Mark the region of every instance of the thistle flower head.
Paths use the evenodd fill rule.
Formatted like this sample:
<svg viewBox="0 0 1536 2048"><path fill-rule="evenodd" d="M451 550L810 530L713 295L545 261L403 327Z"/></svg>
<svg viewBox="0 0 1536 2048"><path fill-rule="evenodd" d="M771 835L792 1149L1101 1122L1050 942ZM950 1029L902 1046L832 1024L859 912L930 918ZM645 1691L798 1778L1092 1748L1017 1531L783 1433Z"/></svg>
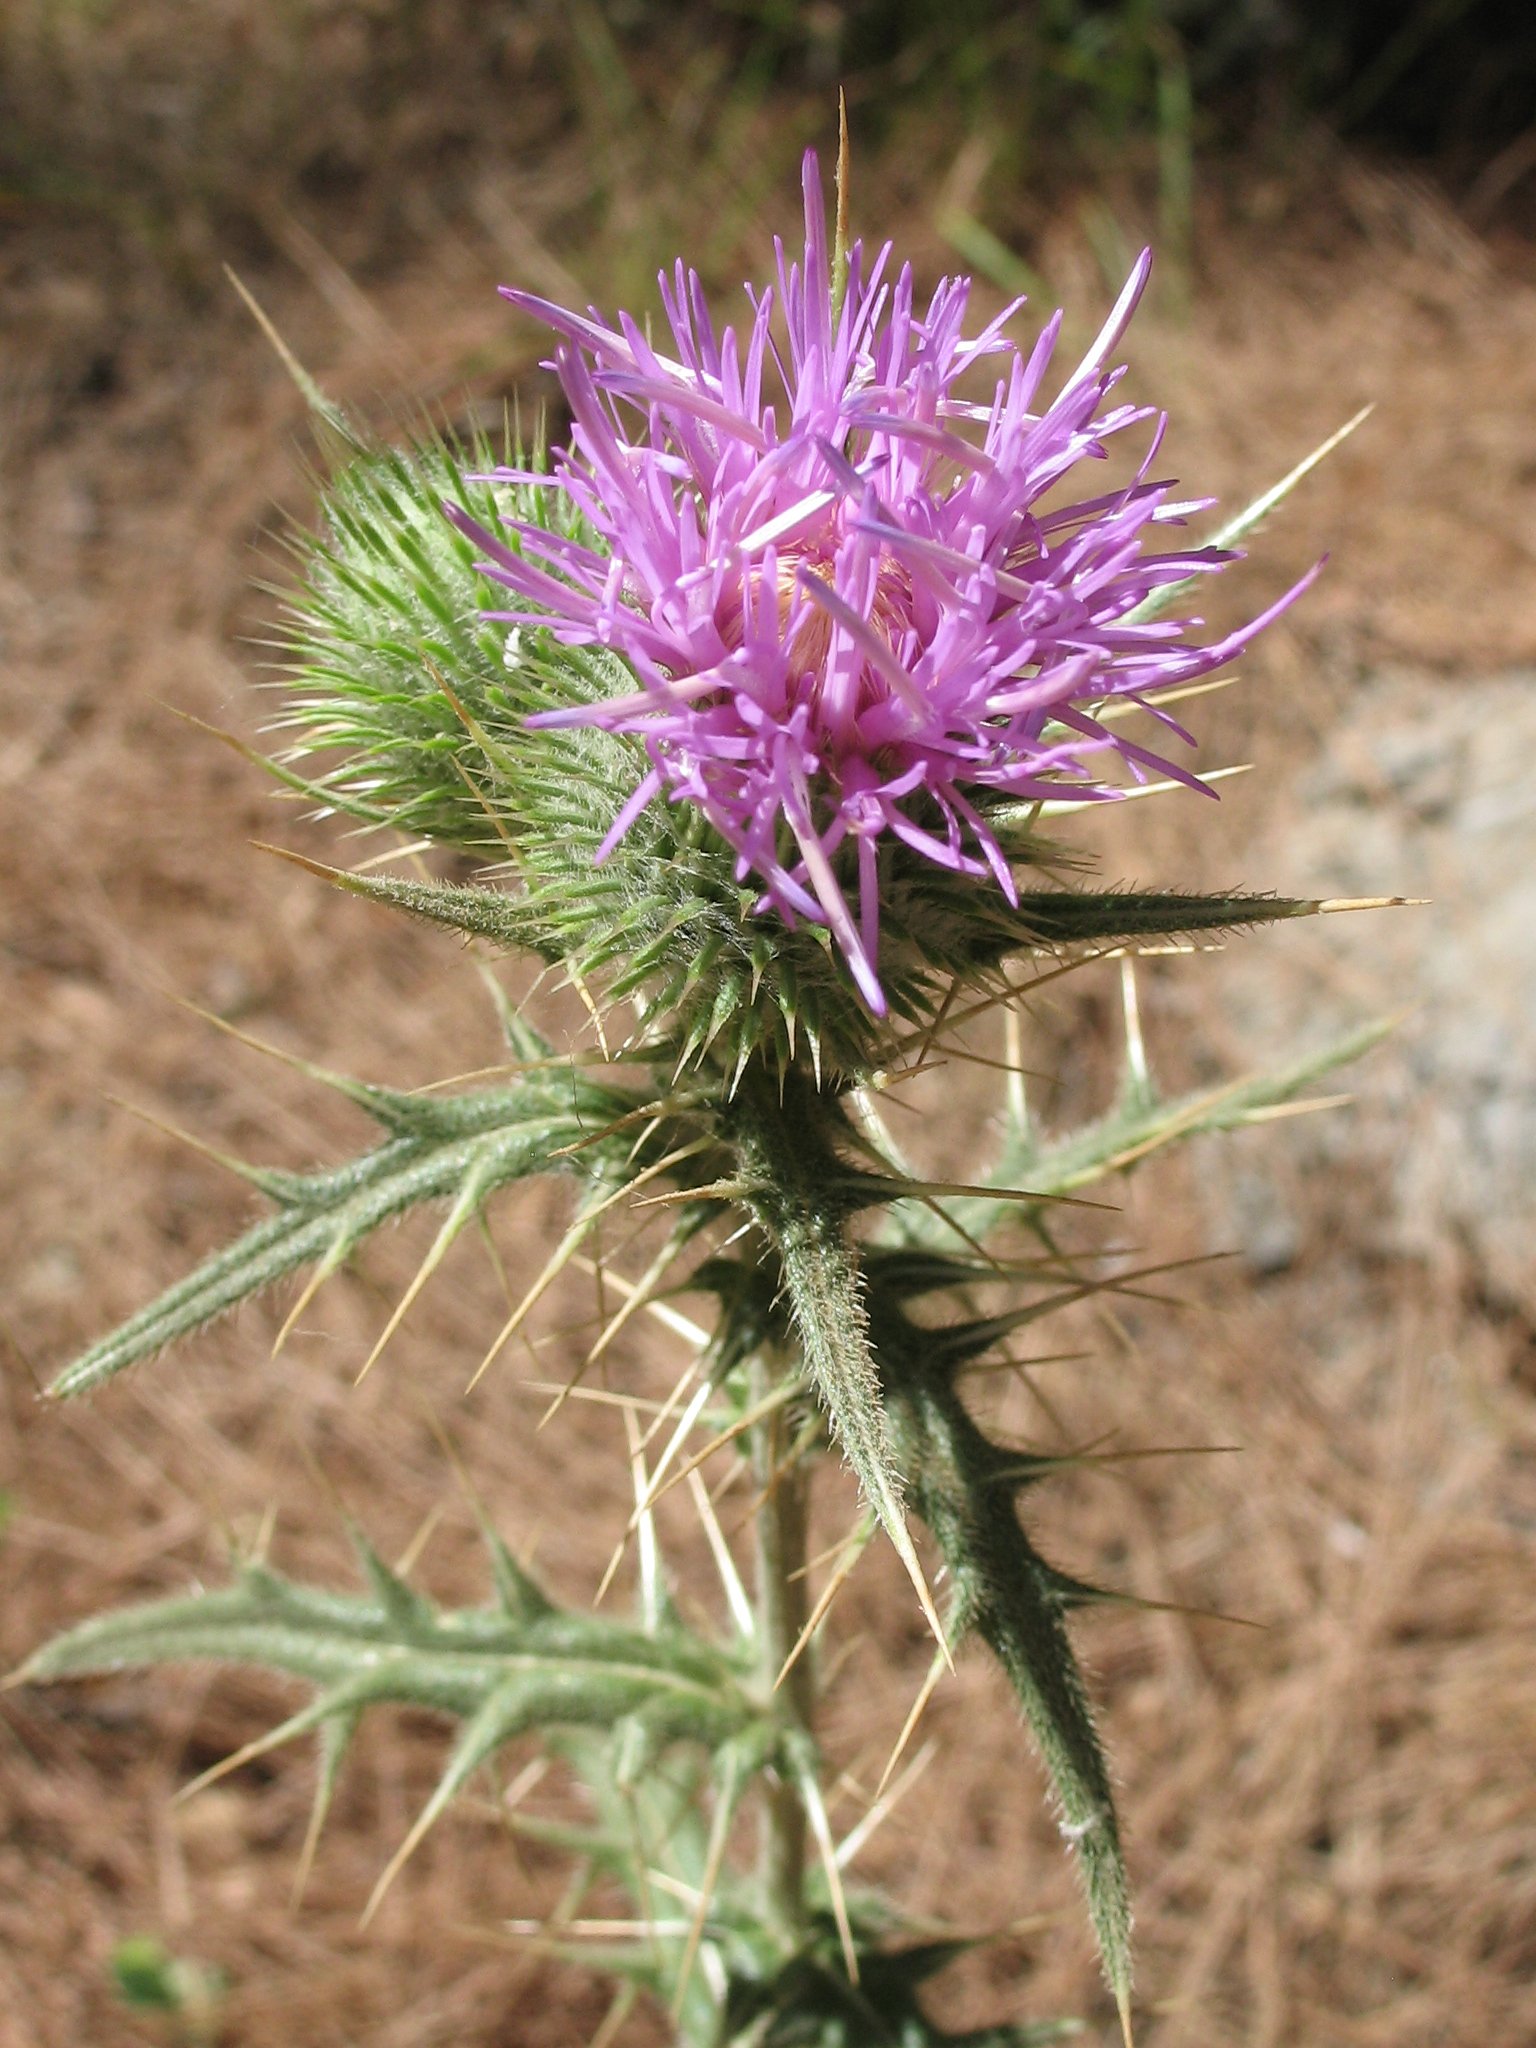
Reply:
<svg viewBox="0 0 1536 2048"><path fill-rule="evenodd" d="M1236 634L1203 646L1188 637L1197 622L1137 617L1156 592L1233 558L1216 548L1160 548L1159 535L1206 501L1180 502L1150 472L1167 417L1114 397L1125 371L1106 367L1145 287L1151 259L1143 253L1091 348L1051 397L1044 396L1062 319L1054 315L1025 354L1005 336L1021 300L966 338L969 280L944 279L920 308L911 270L855 245L834 279L816 157L804 158L805 248L798 262L778 247L777 284L748 289L751 322L715 333L697 275L679 267L660 282L672 349L664 354L627 314L614 327L514 289L504 294L560 336L554 357L573 425L553 474L586 529L556 533L511 518L504 538L457 514L487 555L480 567L519 600L493 617L515 629L534 621L568 646L601 646L623 657L634 690L541 713L541 723L596 726L639 738L648 762L598 854L605 857L653 801L695 804L762 892L755 908L829 927L871 1012L885 1010L877 964L882 843L895 839L926 860L1017 894L1006 851L987 819L1000 800L1102 800L1151 769L1203 786L1096 716L1106 700L1146 697L1226 663L1296 592ZM1149 443L1128 484L1078 496L1066 480L1115 435L1150 421Z"/></svg>

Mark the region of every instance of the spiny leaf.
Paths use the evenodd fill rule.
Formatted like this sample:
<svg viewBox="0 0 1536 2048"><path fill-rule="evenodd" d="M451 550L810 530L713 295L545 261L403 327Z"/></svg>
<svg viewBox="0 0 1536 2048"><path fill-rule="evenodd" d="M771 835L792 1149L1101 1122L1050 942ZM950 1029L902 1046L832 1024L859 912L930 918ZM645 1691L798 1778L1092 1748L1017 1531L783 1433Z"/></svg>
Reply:
<svg viewBox="0 0 1536 2048"><path fill-rule="evenodd" d="M1080 2033L1078 2022L1067 2020L992 2026L953 2034L930 2019L919 2002L919 1987L973 1946L962 1940L929 1941L901 1947L892 1946L886 1933L862 1917L856 1929L855 1972L849 1972L830 1916L817 1919L805 1944L759 1976L738 1968L728 1984L721 2035L722 2048L879 2048L1042 2048Z"/></svg>
<svg viewBox="0 0 1536 2048"><path fill-rule="evenodd" d="M876 1278L868 1291L873 1348L880 1365L891 1442L914 1506L936 1538L953 1582L953 1630L979 1634L1003 1668L1038 1749L1058 1805L1063 1833L1078 1854L1090 1913L1108 1981L1123 2009L1131 1982L1129 1895L1108 1769L1080 1674L1064 1625L1058 1575L1039 1557L1019 1521L1013 1488L1002 1475L1018 1462L988 1440L967 1412L942 1361L933 1356L932 1334L916 1327Z"/></svg>
<svg viewBox="0 0 1536 2048"><path fill-rule="evenodd" d="M1290 1064L1216 1087L1161 1100L1146 1090L1126 1090L1110 1114L1061 1138L1043 1138L1033 1126L1009 1125L1005 1143L986 1178L1000 1187L1024 1182L1044 1199L1079 1191L1115 1172L1125 1172L1155 1151L1197 1135L1239 1129L1290 1103L1327 1075L1365 1055L1392 1031L1395 1019L1372 1021ZM943 1211L973 1237L986 1240L1004 1221L1020 1219L1018 1203L981 1197L943 1202ZM941 1217L910 1207L898 1226L903 1242L944 1251L946 1233Z"/></svg>
<svg viewBox="0 0 1536 2048"><path fill-rule="evenodd" d="M264 848L351 894L396 908L469 937L486 940L506 950L530 947L549 959L560 958L559 952L539 943L542 936L538 923L529 917L518 896L509 891L468 884L417 881L337 869L279 848Z"/></svg>
<svg viewBox="0 0 1536 2048"><path fill-rule="evenodd" d="M446 1713L465 1724L435 1791L374 1891L375 1904L396 1869L478 1767L519 1734L538 1731L546 1747L569 1757L589 1786L600 1820L596 1830L565 1830L559 1838L647 1900L657 1866L672 1869L691 1894L702 1888L696 1757L736 1793L757 1772L780 1769L785 1727L744 1685L747 1665L673 1621L645 1631L557 1608L528 1579L517 1615L504 1604L446 1612L404 1587L363 1538L357 1539L371 1591L350 1597L299 1585L262 1566L247 1567L232 1587L127 1609L83 1624L36 1652L17 1680L39 1684L81 1675L189 1661L253 1664L300 1678L319 1688L311 1703L207 1775L216 1776L313 1729L322 1737L322 1775L299 1872L307 1870L343 1753L364 1710L385 1701ZM600 1954L583 1945L576 1958L587 1966L640 1975L666 1998L684 1946L680 1938ZM685 1991L692 2039L713 2015L712 1999L697 1981ZM621 1749L641 1766L633 1782L622 1782ZM720 1870L723 1896L736 1881Z"/></svg>
<svg viewBox="0 0 1536 2048"><path fill-rule="evenodd" d="M486 1196L515 1180L556 1167L590 1174L618 1165L629 1140L567 1153L635 1107L635 1098L585 1079L570 1068L531 1075L510 1088L445 1096L399 1097L408 1130L343 1166L307 1175L288 1175L274 1188L280 1211L213 1256L84 1353L55 1380L51 1391L62 1398L80 1393L205 1324L302 1267L316 1262L333 1271L373 1230L425 1203L455 1199L467 1186Z"/></svg>
<svg viewBox="0 0 1536 2048"><path fill-rule="evenodd" d="M1241 892L1206 894L1176 891L1126 890L1096 891L1064 890L1021 894L1012 916L1018 925L1019 943L1051 947L1087 942L1098 944L1239 930L1266 923L1316 914L1321 907L1320 901Z"/></svg>
<svg viewBox="0 0 1536 2048"><path fill-rule="evenodd" d="M299 1584L265 1567L248 1565L231 1586L131 1607L86 1621L38 1650L18 1674L18 1681L37 1684L97 1673L197 1661L260 1666L301 1679L319 1688L315 1701L276 1732L284 1738L382 1702L409 1704L459 1717L467 1726L430 1811L434 1814L477 1765L516 1733L546 1724L609 1731L637 1721L654 1748L689 1740L714 1751L765 1720L770 1724L757 1755L773 1755L772 1713L750 1699L734 1659L675 1623L649 1633L546 1604L525 1618L511 1616L504 1605L446 1611L414 1593L403 1601L392 1575L365 1594L339 1594Z"/></svg>

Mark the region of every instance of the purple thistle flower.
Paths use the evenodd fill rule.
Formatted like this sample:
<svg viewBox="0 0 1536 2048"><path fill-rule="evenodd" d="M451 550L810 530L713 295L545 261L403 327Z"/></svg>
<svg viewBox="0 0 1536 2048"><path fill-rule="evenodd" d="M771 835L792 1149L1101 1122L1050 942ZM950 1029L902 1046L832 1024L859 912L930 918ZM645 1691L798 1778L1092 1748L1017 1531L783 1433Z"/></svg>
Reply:
<svg viewBox="0 0 1536 2048"><path fill-rule="evenodd" d="M1089 352L1049 403L1038 400L1062 321L1053 315L1026 358L1003 334L1022 298L966 340L967 279L943 279L919 312L909 265L889 280L889 243L866 269L861 244L851 249L841 303L834 297L817 160L803 161L806 241L801 265L777 248L777 287L749 288L751 326L714 333L698 276L680 265L660 283L675 354L661 355L627 314L612 328L518 290L503 294L561 336L554 359L574 425L551 479L590 526L598 546L513 520L510 548L460 510L452 516L487 552L482 568L523 602L491 619L547 627L560 643L611 648L635 671L635 692L542 714L530 724L594 725L640 738L651 763L598 849L603 860L655 798L694 802L763 888L757 908L828 925L871 1012L885 1013L878 975L878 845L887 832L928 860L1018 892L985 810L995 798L1103 800L1122 793L1100 773L1118 758L1138 780L1154 769L1204 790L1198 779L1101 723L1092 706L1128 697L1194 744L1145 694L1207 674L1233 657L1306 586L1310 576L1246 627L1206 647L1185 637L1198 622L1137 619L1138 606L1166 586L1235 558L1212 548L1143 553L1145 539L1211 501L1173 502L1170 482L1147 480L1167 416L1112 399L1125 371L1105 368L1145 288L1151 255L1144 251ZM1150 444L1129 485L1071 503L1056 488L1081 459L1104 457L1107 437L1151 419ZM996 374L989 402L959 395L966 374L991 361ZM774 334L776 308L787 331L787 357Z"/></svg>

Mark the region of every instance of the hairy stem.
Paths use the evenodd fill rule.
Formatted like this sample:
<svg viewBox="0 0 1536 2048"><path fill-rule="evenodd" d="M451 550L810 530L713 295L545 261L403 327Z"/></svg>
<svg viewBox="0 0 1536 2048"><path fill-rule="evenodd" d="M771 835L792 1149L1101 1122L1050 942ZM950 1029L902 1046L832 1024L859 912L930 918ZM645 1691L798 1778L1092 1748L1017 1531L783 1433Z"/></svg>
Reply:
<svg viewBox="0 0 1536 2048"><path fill-rule="evenodd" d="M800 1461L789 1456L786 1410L777 1407L753 1430L752 1465L759 1502L756 1514L756 1603L759 1637L759 1672L766 1692L776 1687L790 1719L809 1729L813 1702L811 1660L802 1654L779 1683L786 1663L798 1643L807 1618L806 1474ZM804 1929L807 1820L801 1792L791 1778L771 1775L765 1780L759 1857L760 1883L765 1921L790 1940L797 1942ZM752 1402L764 1400L782 1377L783 1363L760 1351L748 1366Z"/></svg>
<svg viewBox="0 0 1536 2048"><path fill-rule="evenodd" d="M834 1443L842 1450L916 1587L937 1633L939 1625L908 1534L879 1397L879 1369L870 1351L860 1263L848 1237L850 1171L838 1157L833 1137L834 1112L806 1076L788 1075L780 1089L765 1070L745 1073L730 1108L731 1135L740 1164L744 1204L777 1255L783 1276L783 1291L804 1356L806 1376L825 1413Z"/></svg>

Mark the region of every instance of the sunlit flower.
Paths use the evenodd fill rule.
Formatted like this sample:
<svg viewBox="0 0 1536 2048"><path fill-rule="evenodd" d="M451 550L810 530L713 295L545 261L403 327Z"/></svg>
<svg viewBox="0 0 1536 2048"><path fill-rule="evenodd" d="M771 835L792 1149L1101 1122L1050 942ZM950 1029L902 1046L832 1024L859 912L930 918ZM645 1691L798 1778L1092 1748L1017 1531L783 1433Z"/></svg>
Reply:
<svg viewBox="0 0 1536 2048"><path fill-rule="evenodd" d="M1017 890L987 812L1000 798L1101 800L1116 794L1115 769L1196 779L1099 720L1097 709L1205 675L1233 657L1297 592L1239 631L1204 647L1187 637L1198 621L1136 616L1152 593L1233 558L1215 549L1143 550L1205 501L1175 503L1169 482L1148 480L1167 416L1113 399L1125 371L1106 367L1145 288L1151 257L1142 254L1093 346L1051 399L1041 399L1062 319L1055 314L1024 355L1005 335L1022 299L965 339L968 279L943 279L920 311L908 265L891 279L889 244L869 263L855 245L840 296L831 276L818 164L808 153L803 168L806 240L799 264L778 248L777 287L748 288L751 324L715 334L698 277L679 266L660 282L673 353L661 354L627 314L613 327L516 290L504 295L549 325L573 427L551 479L585 519L593 544L512 521L510 543L455 513L485 551L484 569L522 601L494 619L617 651L635 673L634 692L542 715L542 724L591 724L639 738L651 764L616 815L602 859L656 799L696 803L763 891L757 908L828 925L870 1009L884 1012L877 970L880 842L888 834L930 861ZM1150 420L1149 445L1128 484L1076 500L1062 482L1113 435Z"/></svg>

